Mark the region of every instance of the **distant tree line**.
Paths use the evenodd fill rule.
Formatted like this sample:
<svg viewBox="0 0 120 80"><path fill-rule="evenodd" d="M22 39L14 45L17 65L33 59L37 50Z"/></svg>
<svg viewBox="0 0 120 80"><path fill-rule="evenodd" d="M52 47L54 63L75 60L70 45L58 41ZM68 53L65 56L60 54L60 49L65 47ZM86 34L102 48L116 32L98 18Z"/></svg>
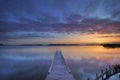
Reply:
<svg viewBox="0 0 120 80"><path fill-rule="evenodd" d="M120 44L101 44L105 47L111 48L115 48L120 47Z"/></svg>

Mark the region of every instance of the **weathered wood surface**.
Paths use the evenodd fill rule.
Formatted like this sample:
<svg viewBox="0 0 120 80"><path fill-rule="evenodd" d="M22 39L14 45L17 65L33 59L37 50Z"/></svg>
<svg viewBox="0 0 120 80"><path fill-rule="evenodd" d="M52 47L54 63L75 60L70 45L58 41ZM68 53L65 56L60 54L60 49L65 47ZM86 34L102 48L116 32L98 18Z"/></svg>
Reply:
<svg viewBox="0 0 120 80"><path fill-rule="evenodd" d="M53 62L52 63L48 72L47 76L45 80L75 80L73 76L74 75L72 75L70 70L66 64L63 56L61 52L62 51L56 51Z"/></svg>

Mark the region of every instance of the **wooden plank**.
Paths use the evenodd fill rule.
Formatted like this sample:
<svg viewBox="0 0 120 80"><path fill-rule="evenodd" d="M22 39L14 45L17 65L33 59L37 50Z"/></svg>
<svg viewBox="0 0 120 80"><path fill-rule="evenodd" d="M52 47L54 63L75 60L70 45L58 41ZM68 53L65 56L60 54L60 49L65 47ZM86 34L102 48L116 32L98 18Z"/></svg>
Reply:
<svg viewBox="0 0 120 80"><path fill-rule="evenodd" d="M72 74L71 73L71 72L65 61L63 56L61 52L62 51L56 51L53 62L52 63L49 69L47 76L45 80L75 80Z"/></svg>

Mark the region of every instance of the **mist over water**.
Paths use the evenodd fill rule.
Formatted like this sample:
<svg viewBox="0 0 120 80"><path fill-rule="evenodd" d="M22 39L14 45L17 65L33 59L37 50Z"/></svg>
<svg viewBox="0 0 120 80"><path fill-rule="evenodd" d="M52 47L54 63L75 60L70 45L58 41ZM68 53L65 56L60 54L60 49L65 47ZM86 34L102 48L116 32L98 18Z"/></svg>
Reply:
<svg viewBox="0 0 120 80"><path fill-rule="evenodd" d="M44 80L47 74L47 72L54 57L54 54L56 50L61 50L64 56L66 61L72 72L72 73L76 80L87 80L87 78L94 79L96 73L100 73L102 68L103 69L104 69L108 67L108 65L120 64L120 48L116 48L112 49L105 48L101 46L48 46L44 47L36 46L0 46L0 80ZM117 80L119 79L118 75L113 76L109 79L112 80Z"/></svg>

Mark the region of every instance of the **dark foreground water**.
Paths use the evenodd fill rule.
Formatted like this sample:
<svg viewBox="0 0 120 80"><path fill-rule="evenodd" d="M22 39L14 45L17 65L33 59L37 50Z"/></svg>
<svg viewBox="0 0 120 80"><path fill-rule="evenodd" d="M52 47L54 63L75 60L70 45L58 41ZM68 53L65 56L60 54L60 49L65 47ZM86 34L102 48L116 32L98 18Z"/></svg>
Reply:
<svg viewBox="0 0 120 80"><path fill-rule="evenodd" d="M52 61L56 50L61 50L64 56L66 61L70 68L76 80L87 80L87 78L94 79L96 73L100 73L101 69L108 67L108 65L120 64L120 48L105 48L101 46L52 46L48 47L30 46L0 46L0 80L44 80L47 74L47 72ZM120 80L119 76L120 74L118 74L116 75L111 77L109 80Z"/></svg>

